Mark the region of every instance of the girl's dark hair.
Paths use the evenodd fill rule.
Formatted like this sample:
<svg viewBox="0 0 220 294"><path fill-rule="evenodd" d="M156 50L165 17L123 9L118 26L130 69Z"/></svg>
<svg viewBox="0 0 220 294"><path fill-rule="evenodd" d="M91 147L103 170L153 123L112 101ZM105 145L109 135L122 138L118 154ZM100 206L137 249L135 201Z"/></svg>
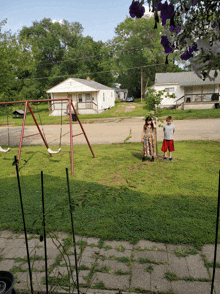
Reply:
<svg viewBox="0 0 220 294"><path fill-rule="evenodd" d="M149 115L145 120L145 124L144 127L146 130L147 125L147 122L150 121L151 121L151 125L152 131L154 129L153 120Z"/></svg>

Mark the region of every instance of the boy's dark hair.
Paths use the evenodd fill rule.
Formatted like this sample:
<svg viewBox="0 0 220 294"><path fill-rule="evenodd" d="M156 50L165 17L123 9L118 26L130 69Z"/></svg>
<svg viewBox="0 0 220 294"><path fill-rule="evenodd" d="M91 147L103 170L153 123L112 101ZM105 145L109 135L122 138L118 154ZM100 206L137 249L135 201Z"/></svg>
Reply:
<svg viewBox="0 0 220 294"><path fill-rule="evenodd" d="M153 131L154 127L153 122L153 117L152 119L149 115L145 120L145 124L144 127L146 130L147 124L148 123L146 122L151 121L151 127Z"/></svg>
<svg viewBox="0 0 220 294"><path fill-rule="evenodd" d="M166 121L172 120L172 117L170 116L169 115L166 119Z"/></svg>

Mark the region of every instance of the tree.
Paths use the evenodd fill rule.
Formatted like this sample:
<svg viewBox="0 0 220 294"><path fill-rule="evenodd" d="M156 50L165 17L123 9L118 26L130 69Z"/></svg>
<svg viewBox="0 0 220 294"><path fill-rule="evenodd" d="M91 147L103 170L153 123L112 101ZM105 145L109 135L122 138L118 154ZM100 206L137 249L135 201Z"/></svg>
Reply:
<svg viewBox="0 0 220 294"><path fill-rule="evenodd" d="M153 84L154 82L156 72L172 71L182 71L178 67L173 64L165 65L163 62L164 56L163 49L160 43L160 37L163 32L162 26L158 26L158 30L153 30L154 18L146 19L147 18L138 19L133 19L127 17L125 21L119 24L115 30L116 36L112 41L111 45L114 55L114 64L113 68L117 70L118 75L117 79L123 88L127 88L132 95L136 97L141 97L141 72L142 70L144 88ZM152 66L152 64L162 64L162 66ZM143 90L144 94L145 90Z"/></svg>
<svg viewBox="0 0 220 294"><path fill-rule="evenodd" d="M2 28L7 22L7 20L3 20L0 24L0 63L1 67L0 76L0 101L4 101L15 100L16 98L17 90L16 75L16 71L18 66L19 48L15 35L11 34L11 32L9 31L2 33Z"/></svg>
<svg viewBox="0 0 220 294"><path fill-rule="evenodd" d="M111 68L111 56L108 48L102 41L96 42L90 37L89 36L85 37L80 37L78 40L77 47L69 47L64 54L63 59L64 61L59 64L55 65L52 71L51 76L69 75L73 75L77 78L87 78L89 75L90 79L91 79L103 84L109 86L113 83L114 78L112 73L110 72Z"/></svg>
<svg viewBox="0 0 220 294"><path fill-rule="evenodd" d="M220 1L200 0L173 0L162 2L159 0L149 0L147 1L154 11L155 19L155 28L157 28L157 24L159 21L158 11L162 20L162 24L165 28L165 35L161 37L161 43L164 47L165 53L169 54L173 53L180 56L183 61L189 60L192 69L198 76L204 80L208 77L210 80L214 80L218 74L217 69L220 68ZM139 14L145 1L141 0L142 1L133 1L130 7L130 13L131 17L143 17ZM209 74L211 70L215 70L213 78Z"/></svg>
<svg viewBox="0 0 220 294"><path fill-rule="evenodd" d="M50 21L52 20L45 18L39 22L34 22L30 28L24 27L19 34L19 41L26 50L32 54L32 63L31 80L26 80L23 86L23 95L28 95L30 87L35 99L37 97L45 97L45 90L54 86L70 76L78 78L85 78L89 75L91 79L95 79L96 81L110 86L114 79L113 75L109 72L111 65L111 58L108 47L103 42L96 42L90 37L83 37L82 35L83 27L77 22L73 22L71 23L65 20L59 23Z"/></svg>
<svg viewBox="0 0 220 294"><path fill-rule="evenodd" d="M30 51L33 57L33 62L32 66L33 70L31 74L31 79L36 79L34 83L36 90L35 92L39 91L38 97L45 96L45 89L55 85L53 79L49 79L53 70L56 65L60 65L64 61L63 58L65 55L66 51L70 50L70 48L77 48L79 38L81 38L83 29L81 25L77 22L71 23L65 20L61 23L54 23L49 19L45 18L39 22L35 21L31 27L24 27L20 32L19 37L19 41L23 46L25 51ZM76 60L74 64L77 64Z"/></svg>

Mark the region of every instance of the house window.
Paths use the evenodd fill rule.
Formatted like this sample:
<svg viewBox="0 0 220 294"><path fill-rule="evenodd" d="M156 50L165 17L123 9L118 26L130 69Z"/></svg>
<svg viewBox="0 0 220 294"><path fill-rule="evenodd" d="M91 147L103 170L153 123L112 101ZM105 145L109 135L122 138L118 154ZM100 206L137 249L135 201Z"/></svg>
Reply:
<svg viewBox="0 0 220 294"><path fill-rule="evenodd" d="M105 102L105 93L103 93L103 102Z"/></svg>
<svg viewBox="0 0 220 294"><path fill-rule="evenodd" d="M168 93L174 93L174 87L168 87L170 88L165 88L165 91Z"/></svg>
<svg viewBox="0 0 220 294"><path fill-rule="evenodd" d="M91 97L90 93L86 94L85 93L85 98L86 102L91 101Z"/></svg>
<svg viewBox="0 0 220 294"><path fill-rule="evenodd" d="M82 102L82 94L78 94L78 102Z"/></svg>

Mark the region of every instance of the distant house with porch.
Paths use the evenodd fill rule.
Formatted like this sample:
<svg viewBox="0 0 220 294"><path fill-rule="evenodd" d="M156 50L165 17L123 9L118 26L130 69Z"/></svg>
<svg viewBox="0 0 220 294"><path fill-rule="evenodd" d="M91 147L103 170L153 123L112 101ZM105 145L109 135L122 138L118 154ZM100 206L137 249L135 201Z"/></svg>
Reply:
<svg viewBox="0 0 220 294"><path fill-rule="evenodd" d="M219 107L220 77L220 72L218 72L218 76L215 81L211 81L207 77L205 81L204 81L197 76L194 72L176 72L172 73L156 73L155 80L155 84L150 87L158 91L164 90L170 94L175 94L176 98L165 98L166 93L160 105L161 109L162 107L171 108L176 107L180 109L210 109ZM215 71L211 71L209 75L213 77Z"/></svg>
<svg viewBox="0 0 220 294"><path fill-rule="evenodd" d="M71 98L74 106L79 114L91 114L100 113L107 109L115 106L115 91L111 88L94 81L90 80L89 78L85 79L69 78L45 92L50 95L50 99ZM67 101L51 101L51 116L58 116L62 114L68 114L68 108Z"/></svg>

